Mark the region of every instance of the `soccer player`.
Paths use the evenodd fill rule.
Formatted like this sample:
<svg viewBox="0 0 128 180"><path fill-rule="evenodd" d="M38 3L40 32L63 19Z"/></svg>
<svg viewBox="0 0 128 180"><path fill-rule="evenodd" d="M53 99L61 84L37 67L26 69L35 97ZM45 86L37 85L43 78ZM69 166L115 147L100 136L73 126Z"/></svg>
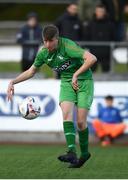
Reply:
<svg viewBox="0 0 128 180"><path fill-rule="evenodd" d="M29 69L22 73L14 79L9 82L7 93L8 100L12 100L12 97L14 93L14 85L21 82L26 80L32 78L38 69L40 67L44 64L46 64L50 67L56 71L60 72L61 76L61 83L59 100L62 111L63 119L63 124L64 132L68 149L67 153L58 157L59 160L63 162L69 162L69 168L80 168L91 156L88 150L88 128L86 124L87 115L93 100L93 90L94 92L92 74L90 67L95 63L97 59L94 55L78 46L75 42L65 38L59 37L59 33L57 27L53 25L47 25L43 30L43 36L44 46L38 53L33 64ZM73 108L76 103L77 109L77 122L78 128L79 142L81 153L80 158L77 158L75 140L75 130L73 122Z"/></svg>

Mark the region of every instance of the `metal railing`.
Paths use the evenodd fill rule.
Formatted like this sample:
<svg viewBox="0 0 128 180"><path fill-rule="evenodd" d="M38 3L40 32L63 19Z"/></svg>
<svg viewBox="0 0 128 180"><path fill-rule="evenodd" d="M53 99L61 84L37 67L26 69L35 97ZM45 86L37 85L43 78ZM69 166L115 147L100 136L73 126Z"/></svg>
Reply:
<svg viewBox="0 0 128 180"><path fill-rule="evenodd" d="M128 42L112 42L114 41L108 42L103 41L105 42L100 42L90 41L92 42L88 41L81 41L77 43L79 44L79 45L84 48L90 46L103 46L110 47L110 73L113 73L114 72L115 62L113 55L113 52L115 48L119 47L123 47L127 48L127 60L126 64L128 68Z"/></svg>
<svg viewBox="0 0 128 180"><path fill-rule="evenodd" d="M92 42L88 41L80 41L78 42L77 42L81 47L86 48L93 46L106 46L108 47L109 45L110 49L110 73L112 73L116 70L114 70L115 62L113 55L113 52L115 48L121 47L125 47L127 50L127 59L126 64L128 69L128 42L100 42L90 41ZM9 45L7 46L12 46L17 44L16 40L12 39L14 40L3 39L5 40L0 40L0 46L4 46ZM34 44L33 40L32 42L29 42L29 44Z"/></svg>

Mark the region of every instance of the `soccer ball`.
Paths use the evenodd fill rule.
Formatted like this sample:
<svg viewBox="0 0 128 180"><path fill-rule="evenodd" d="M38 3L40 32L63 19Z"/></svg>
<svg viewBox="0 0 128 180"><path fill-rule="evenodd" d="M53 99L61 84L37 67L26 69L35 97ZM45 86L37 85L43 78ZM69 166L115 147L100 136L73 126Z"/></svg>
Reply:
<svg viewBox="0 0 128 180"><path fill-rule="evenodd" d="M37 102L36 98L30 97L26 97L19 105L19 111L22 117L26 119L31 120L37 118L39 116L41 109L38 102Z"/></svg>

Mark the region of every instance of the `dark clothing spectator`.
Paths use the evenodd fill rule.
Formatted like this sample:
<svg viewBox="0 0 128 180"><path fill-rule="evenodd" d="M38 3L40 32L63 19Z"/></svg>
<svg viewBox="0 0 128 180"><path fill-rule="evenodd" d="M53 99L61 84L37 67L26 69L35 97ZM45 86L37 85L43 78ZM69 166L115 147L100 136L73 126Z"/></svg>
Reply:
<svg viewBox="0 0 128 180"><path fill-rule="evenodd" d="M42 38L42 29L41 27L38 23L33 26L32 26L28 24L24 25L21 29L19 33L17 35L17 42L22 45L23 50L22 54L22 58L21 65L22 71L24 71L31 67L31 66L33 63L37 52L40 44L41 44Z"/></svg>
<svg viewBox="0 0 128 180"><path fill-rule="evenodd" d="M115 27L113 23L109 21L109 19L105 16L101 18L98 18L95 16L92 21L89 22L85 30L84 31L84 40L89 41L103 42L107 42L114 41L115 39ZM96 46L94 45L89 47L90 51L97 56L98 62L100 63L102 71L104 72L108 72L110 69L110 46ZM96 64L92 67L92 69L94 72L97 68L98 63L94 63Z"/></svg>
<svg viewBox="0 0 128 180"><path fill-rule="evenodd" d="M127 2L127 0L101 0L102 3L106 8L110 18L110 20L114 22L116 27L116 33L115 31L116 37L116 38L118 41L122 41L123 39L123 29L124 31L122 22L123 20L123 11L124 7Z"/></svg>
<svg viewBox="0 0 128 180"><path fill-rule="evenodd" d="M124 7L123 14L123 19L121 23L120 24L120 28L121 26L120 31L121 40L126 41L128 41L128 5L127 3Z"/></svg>
<svg viewBox="0 0 128 180"><path fill-rule="evenodd" d="M104 41L107 42L114 41L115 39L115 31L114 24L107 19L97 20L95 19L89 23L87 29L85 31L85 37L84 39L88 41L95 41L100 42ZM92 46L90 47L90 51L97 56L98 59L101 66L103 72L108 72L110 69L110 48L109 46L105 46L101 45L103 46ZM91 69L95 71L97 67L97 64L95 64Z"/></svg>
<svg viewBox="0 0 128 180"><path fill-rule="evenodd" d="M100 3L102 1L100 0L79 0L78 3L79 8L77 9L79 9L78 14L79 14L79 18L84 22L91 20L93 16L96 5Z"/></svg>
<svg viewBox="0 0 128 180"><path fill-rule="evenodd" d="M122 21L123 17L123 10L125 3L126 5L127 0L101 0L102 4L104 5L106 9L109 14L109 16L111 21Z"/></svg>
<svg viewBox="0 0 128 180"><path fill-rule="evenodd" d="M56 20L55 24L58 28L60 33L60 37L61 36L72 39L73 40L78 41L82 40L82 25L77 15L73 16L72 16L67 12L66 11L63 15Z"/></svg>
<svg viewBox="0 0 128 180"><path fill-rule="evenodd" d="M62 36L66 38L68 38L74 41L81 41L83 36L83 28L82 23L79 18L78 15L78 8L77 4L73 3L69 4L67 8L65 13L60 16L54 23L57 27L58 27L60 36ZM58 72L56 75L57 80L58 79L60 78L60 74Z"/></svg>

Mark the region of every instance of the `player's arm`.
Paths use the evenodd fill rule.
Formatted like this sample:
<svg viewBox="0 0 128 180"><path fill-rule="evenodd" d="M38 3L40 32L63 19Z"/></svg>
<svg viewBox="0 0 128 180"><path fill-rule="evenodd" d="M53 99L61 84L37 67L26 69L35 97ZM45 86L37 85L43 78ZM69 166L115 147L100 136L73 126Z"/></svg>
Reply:
<svg viewBox="0 0 128 180"><path fill-rule="evenodd" d="M33 64L29 69L22 73L14 79L10 81L9 86L8 84L7 95L7 99L11 101L12 99L13 94L14 96L14 85L18 83L22 82L31 78L34 76L38 68L36 68Z"/></svg>
<svg viewBox="0 0 128 180"><path fill-rule="evenodd" d="M84 62L82 66L74 73L72 80L73 87L76 91L78 88L77 79L79 75L87 70L92 67L92 66L97 60L96 56L95 56L89 52L87 51L86 50L83 56Z"/></svg>
<svg viewBox="0 0 128 180"><path fill-rule="evenodd" d="M92 66L97 60L96 56L95 56L89 52L87 51L86 50L83 56L84 62L82 66L75 72L73 76L76 77L77 77L82 73L89 69L91 66L92 68Z"/></svg>

